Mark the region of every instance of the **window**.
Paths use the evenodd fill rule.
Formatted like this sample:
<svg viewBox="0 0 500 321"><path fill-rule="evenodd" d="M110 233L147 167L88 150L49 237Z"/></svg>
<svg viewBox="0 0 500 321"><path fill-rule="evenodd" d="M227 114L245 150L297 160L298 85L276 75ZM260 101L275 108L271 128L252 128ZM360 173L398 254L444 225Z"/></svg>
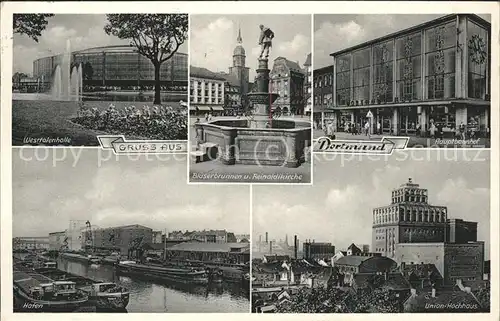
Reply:
<svg viewBox="0 0 500 321"><path fill-rule="evenodd" d="M455 22L452 22L429 29L425 31L426 51L425 59L426 61L426 69L427 99L443 99L455 97L455 72L456 38L456 29Z"/></svg>
<svg viewBox="0 0 500 321"><path fill-rule="evenodd" d="M373 92L373 99L377 101L386 102L392 102L393 98L393 41L389 41L373 46L373 61L374 67Z"/></svg>
<svg viewBox="0 0 500 321"><path fill-rule="evenodd" d="M467 34L468 66L468 96L471 98L486 99L487 87L488 52L489 40L488 31L469 20L467 22Z"/></svg>
<svg viewBox="0 0 500 321"><path fill-rule="evenodd" d="M396 95L399 101L405 101L418 100L422 99L421 76L421 33L417 33L396 39L396 86L397 90Z"/></svg>
<svg viewBox="0 0 500 321"><path fill-rule="evenodd" d="M347 55L341 56L336 59L336 85L337 105L342 106L346 106L351 98L351 87L350 89L351 75L350 69L351 65L351 57L348 53Z"/></svg>
<svg viewBox="0 0 500 321"><path fill-rule="evenodd" d="M370 69L370 53L372 49L368 48L357 51L353 53L353 101L362 101L369 100Z"/></svg>

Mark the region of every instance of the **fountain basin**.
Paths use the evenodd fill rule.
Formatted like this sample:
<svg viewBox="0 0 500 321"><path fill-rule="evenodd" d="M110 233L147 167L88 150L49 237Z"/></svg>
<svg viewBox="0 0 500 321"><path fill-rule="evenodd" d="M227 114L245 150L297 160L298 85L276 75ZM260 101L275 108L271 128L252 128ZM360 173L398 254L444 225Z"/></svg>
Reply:
<svg viewBox="0 0 500 321"><path fill-rule="evenodd" d="M283 166L293 168L299 167L306 159L306 151L311 145L311 127L309 122L290 120L282 120L276 119L272 120L270 128L250 128L252 120L240 119L235 118L195 124L195 129L197 133L197 140L198 145L209 143L217 146L218 153L217 157L223 164L230 165L238 164L251 165L262 165Z"/></svg>

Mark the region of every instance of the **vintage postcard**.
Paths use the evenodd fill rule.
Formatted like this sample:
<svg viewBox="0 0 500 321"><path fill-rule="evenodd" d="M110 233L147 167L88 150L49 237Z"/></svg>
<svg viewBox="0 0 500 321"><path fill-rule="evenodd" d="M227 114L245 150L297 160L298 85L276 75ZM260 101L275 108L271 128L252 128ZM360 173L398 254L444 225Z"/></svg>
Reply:
<svg viewBox="0 0 500 321"><path fill-rule="evenodd" d="M118 312L122 317L182 320L300 320L331 321L349 319L469 320L490 321L499 319L499 113L499 4L494 2L270 1L177 1L133 2L4 2L1 11L0 205L1 215L1 320L90 318L115 319Z"/></svg>
<svg viewBox="0 0 500 321"><path fill-rule="evenodd" d="M189 181L205 183L214 182L249 183L311 183L311 105L307 102L311 84L311 15L191 15L190 96L189 104L190 122L189 132L190 142ZM293 25L287 24L290 20L294 21Z"/></svg>

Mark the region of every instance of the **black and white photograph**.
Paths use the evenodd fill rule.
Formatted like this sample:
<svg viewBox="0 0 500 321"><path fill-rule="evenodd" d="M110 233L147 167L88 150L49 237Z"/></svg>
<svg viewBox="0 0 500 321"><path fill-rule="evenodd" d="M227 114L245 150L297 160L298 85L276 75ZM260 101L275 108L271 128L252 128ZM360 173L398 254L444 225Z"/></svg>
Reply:
<svg viewBox="0 0 500 321"><path fill-rule="evenodd" d="M315 183L310 189L297 186L258 186L253 188L252 267L252 311L258 313L385 313L490 312L490 154L488 150L477 151L452 149L448 152L416 150L389 157L341 156L333 160L314 160Z"/></svg>
<svg viewBox="0 0 500 321"><path fill-rule="evenodd" d="M310 145L312 137L310 96L311 50L311 15L190 15L190 93L189 112L190 116L189 137L190 143L189 182L272 183L311 183Z"/></svg>
<svg viewBox="0 0 500 321"><path fill-rule="evenodd" d="M186 182L186 155L163 155L162 159L145 156L136 157L116 156L110 152L97 149L48 149L40 147L13 149L13 214L12 218L13 294L14 312L83 312L228 313L249 312L250 210L249 186L188 186Z"/></svg>
<svg viewBox="0 0 500 321"><path fill-rule="evenodd" d="M409 137L408 147L428 147L489 148L491 144L491 23L491 14L451 14L447 15L431 14L360 14L356 15L318 14L314 16L313 122L315 139L326 136L335 140L380 141L383 137L398 136Z"/></svg>
<svg viewBox="0 0 500 321"><path fill-rule="evenodd" d="M12 124L12 146L30 145L99 146L97 135L124 135L127 139L144 140L187 140L188 28L188 14L13 14Z"/></svg>

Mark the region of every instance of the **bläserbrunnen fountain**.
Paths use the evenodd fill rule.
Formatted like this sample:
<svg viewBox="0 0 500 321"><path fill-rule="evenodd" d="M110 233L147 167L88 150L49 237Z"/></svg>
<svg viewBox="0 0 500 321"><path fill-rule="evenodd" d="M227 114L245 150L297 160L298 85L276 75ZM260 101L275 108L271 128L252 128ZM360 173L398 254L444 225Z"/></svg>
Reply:
<svg viewBox="0 0 500 321"><path fill-rule="evenodd" d="M270 165L294 168L298 167L305 161L306 153L311 143L311 123L302 121L273 119L271 109L272 103L280 96L275 93L269 93L269 71L267 58L259 58L256 83L257 91L248 94L249 99L253 104L252 117L245 119L227 119L195 124L198 139L197 150L206 149L206 145L217 147L217 157L223 164L230 165L238 164L255 165Z"/></svg>

